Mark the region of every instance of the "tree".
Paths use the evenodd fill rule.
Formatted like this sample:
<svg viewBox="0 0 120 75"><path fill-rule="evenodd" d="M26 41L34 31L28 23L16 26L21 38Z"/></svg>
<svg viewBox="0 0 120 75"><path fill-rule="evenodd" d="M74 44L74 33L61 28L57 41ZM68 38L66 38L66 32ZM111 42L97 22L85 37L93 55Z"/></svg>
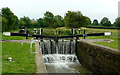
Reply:
<svg viewBox="0 0 120 75"><path fill-rule="evenodd" d="M54 21L54 16L51 12L47 11L44 15L44 18L43 22L45 27L53 27L54 23L55 19Z"/></svg>
<svg viewBox="0 0 120 75"><path fill-rule="evenodd" d="M96 19L94 20L93 21L93 25L98 25L98 20Z"/></svg>
<svg viewBox="0 0 120 75"><path fill-rule="evenodd" d="M72 28L76 28L84 26L86 26L86 24L90 24L90 19L88 17L81 15L83 14L79 11L76 12L72 11L68 11L65 16L64 19L66 28L67 27Z"/></svg>
<svg viewBox="0 0 120 75"><path fill-rule="evenodd" d="M120 27L120 17L118 17L117 19L116 17L114 24L116 27Z"/></svg>
<svg viewBox="0 0 120 75"><path fill-rule="evenodd" d="M64 20L60 15L56 15L54 18L55 22L54 20L54 27L63 27L64 25Z"/></svg>
<svg viewBox="0 0 120 75"><path fill-rule="evenodd" d="M37 18L38 25L41 27L45 27L43 23L43 18L39 18L38 20Z"/></svg>
<svg viewBox="0 0 120 75"><path fill-rule="evenodd" d="M19 23L19 27L24 26L28 28L31 28L32 27L30 18L29 17L25 17L25 16L21 18L20 17Z"/></svg>
<svg viewBox="0 0 120 75"><path fill-rule="evenodd" d="M111 23L107 17L105 17L101 20L100 24L102 24L104 26L111 26Z"/></svg>
<svg viewBox="0 0 120 75"><path fill-rule="evenodd" d="M7 6L6 8L2 8L1 14L3 19L2 21L3 21L2 27L3 31L9 31L7 30L17 29L18 27L18 17L15 15L14 14Z"/></svg>
<svg viewBox="0 0 120 75"><path fill-rule="evenodd" d="M7 23L8 25L8 20L4 17L2 17L2 31L7 31L8 27L8 26Z"/></svg>

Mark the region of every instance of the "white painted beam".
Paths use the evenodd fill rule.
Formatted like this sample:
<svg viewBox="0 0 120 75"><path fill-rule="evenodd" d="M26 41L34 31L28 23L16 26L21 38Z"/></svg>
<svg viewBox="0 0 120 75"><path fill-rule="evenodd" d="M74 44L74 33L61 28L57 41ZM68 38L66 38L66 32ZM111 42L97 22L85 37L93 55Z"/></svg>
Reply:
<svg viewBox="0 0 120 75"><path fill-rule="evenodd" d="M104 35L107 36L111 35L111 32L105 32Z"/></svg>
<svg viewBox="0 0 120 75"><path fill-rule="evenodd" d="M11 36L11 33L9 32L3 32L3 35L7 36Z"/></svg>

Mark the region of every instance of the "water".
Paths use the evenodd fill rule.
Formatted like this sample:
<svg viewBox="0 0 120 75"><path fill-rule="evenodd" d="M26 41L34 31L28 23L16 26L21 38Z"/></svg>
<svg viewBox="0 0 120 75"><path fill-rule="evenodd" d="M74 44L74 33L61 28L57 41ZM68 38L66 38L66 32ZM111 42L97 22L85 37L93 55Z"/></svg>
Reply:
<svg viewBox="0 0 120 75"><path fill-rule="evenodd" d="M76 43L74 39L74 41L68 40L60 40L57 42L56 42L52 40L45 40L42 42L40 42L40 46L42 50L44 61L45 62L48 73L91 73L91 72L82 66L79 62L75 53L75 43Z"/></svg>

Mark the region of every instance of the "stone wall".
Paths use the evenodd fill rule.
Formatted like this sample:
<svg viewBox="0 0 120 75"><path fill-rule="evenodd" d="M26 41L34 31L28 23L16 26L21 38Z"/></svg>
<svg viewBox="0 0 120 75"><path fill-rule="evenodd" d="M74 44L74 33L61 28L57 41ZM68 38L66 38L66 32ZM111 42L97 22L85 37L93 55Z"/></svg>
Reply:
<svg viewBox="0 0 120 75"><path fill-rule="evenodd" d="M80 41L77 42L77 47L76 54L80 63L84 66L90 70L94 73L119 73L120 71L120 51L107 47L102 46L91 43Z"/></svg>

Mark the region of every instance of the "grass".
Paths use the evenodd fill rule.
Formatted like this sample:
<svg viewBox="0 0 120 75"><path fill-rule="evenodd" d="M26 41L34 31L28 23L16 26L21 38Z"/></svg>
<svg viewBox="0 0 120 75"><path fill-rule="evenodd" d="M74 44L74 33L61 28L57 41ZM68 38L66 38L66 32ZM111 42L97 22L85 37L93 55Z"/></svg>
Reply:
<svg viewBox="0 0 120 75"><path fill-rule="evenodd" d="M36 71L36 66L37 68L35 61L35 54L31 54L30 51L30 44L24 43L23 45L20 43L6 42L2 42L2 73L35 73ZM15 62L11 62L7 59L10 57L12 57Z"/></svg>
<svg viewBox="0 0 120 75"><path fill-rule="evenodd" d="M118 45L118 41L114 40L114 42L110 42L110 44L107 43L109 42L95 42L93 43L97 44L110 47L115 49L119 50Z"/></svg>
<svg viewBox="0 0 120 75"><path fill-rule="evenodd" d="M26 39L26 37L18 36L8 36L2 35L2 39L5 40L21 40Z"/></svg>
<svg viewBox="0 0 120 75"><path fill-rule="evenodd" d="M109 47L119 50L120 50L118 44L119 46L118 42L120 42L120 38L119 40L120 36L119 38L118 33L119 35L118 30L114 29L97 29L87 28L83 28L86 29L87 34L88 33L94 33L107 32L111 32L113 34L110 36L95 36L87 37L87 39L110 39L115 41L109 43L111 44L108 44L108 42L95 42L93 43L97 44Z"/></svg>

